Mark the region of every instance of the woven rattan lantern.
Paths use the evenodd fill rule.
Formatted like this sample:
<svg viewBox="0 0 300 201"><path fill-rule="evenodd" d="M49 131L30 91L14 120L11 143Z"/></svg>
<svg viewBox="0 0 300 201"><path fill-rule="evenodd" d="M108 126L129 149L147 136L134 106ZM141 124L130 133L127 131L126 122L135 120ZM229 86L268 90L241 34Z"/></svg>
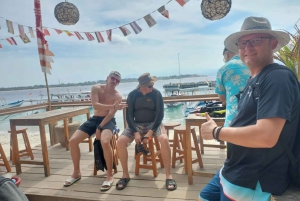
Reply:
<svg viewBox="0 0 300 201"><path fill-rule="evenodd" d="M225 17L230 10L231 6L231 0L202 0L201 7L202 13L205 18L211 20L217 20L222 18Z"/></svg>
<svg viewBox="0 0 300 201"><path fill-rule="evenodd" d="M54 14L56 18L61 24L68 25L73 25L77 23L79 19L79 11L75 5L66 1L67 2L62 2L56 5L54 12Z"/></svg>

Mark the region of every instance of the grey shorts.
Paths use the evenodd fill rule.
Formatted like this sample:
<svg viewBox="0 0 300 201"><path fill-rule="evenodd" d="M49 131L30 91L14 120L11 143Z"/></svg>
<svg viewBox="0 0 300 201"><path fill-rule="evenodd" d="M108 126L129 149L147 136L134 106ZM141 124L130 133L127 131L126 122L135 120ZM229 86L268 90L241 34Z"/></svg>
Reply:
<svg viewBox="0 0 300 201"><path fill-rule="evenodd" d="M142 135L146 134L150 129L153 123L136 123L136 127L137 131L138 132ZM128 127L122 132L122 136L123 135L127 137L130 138L131 142L134 140L134 131ZM161 135L162 134L166 134L165 129L162 123L158 128L153 134L154 137L157 137Z"/></svg>

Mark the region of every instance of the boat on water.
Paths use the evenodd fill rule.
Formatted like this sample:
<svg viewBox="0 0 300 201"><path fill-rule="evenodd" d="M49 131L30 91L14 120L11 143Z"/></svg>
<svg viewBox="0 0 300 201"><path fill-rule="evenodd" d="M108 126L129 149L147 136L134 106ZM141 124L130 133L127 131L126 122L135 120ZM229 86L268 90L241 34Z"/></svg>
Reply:
<svg viewBox="0 0 300 201"><path fill-rule="evenodd" d="M50 94L50 101L53 102L62 102L79 101L91 101L91 92L89 91L82 91L78 92L74 92L60 93L56 93Z"/></svg>
<svg viewBox="0 0 300 201"><path fill-rule="evenodd" d="M164 104L168 107L176 107L181 106L184 104L181 102L168 102L170 103L166 103ZM174 91L173 90L171 95L168 94L167 96L172 97L180 96L181 94L178 93L180 92Z"/></svg>
<svg viewBox="0 0 300 201"><path fill-rule="evenodd" d="M21 106L23 104L24 100L19 100L15 102L6 103L2 101L1 102L0 109L6 109L10 108L17 107Z"/></svg>

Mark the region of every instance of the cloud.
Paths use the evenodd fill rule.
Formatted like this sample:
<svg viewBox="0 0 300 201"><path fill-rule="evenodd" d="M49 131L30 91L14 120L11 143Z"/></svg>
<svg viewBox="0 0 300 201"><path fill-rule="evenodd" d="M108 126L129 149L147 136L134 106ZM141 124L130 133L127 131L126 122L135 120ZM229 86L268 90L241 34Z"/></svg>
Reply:
<svg viewBox="0 0 300 201"><path fill-rule="evenodd" d="M57 34L53 29L49 29L51 36L46 37L51 51L55 54L52 73L48 78L49 84L57 84L59 80L64 83L103 80L111 70L119 70L124 77L135 77L147 71L155 75L179 75L179 62L181 74L201 74L214 75L216 71L223 63L222 59L223 41L230 34L239 30L244 18L250 16L263 16L268 18L275 29L284 29L294 32L294 23L298 20L300 7L299 0L289 0L288 4L283 0L274 1L270 0L259 1L255 0L246 2L242 0L235 0L228 15L220 20L212 21L206 19L202 16L200 7L201 1L189 1L183 8L174 0L167 4L166 8L170 14L170 19L165 18L155 10L169 1L153 0L130 0L125 1L117 0L104 1L92 0L87 1L77 0L70 1L80 10L80 19L76 25L66 26L58 23L54 16L54 8L62 0L41 0L43 25L46 27L72 31L79 31L86 40L78 40L76 36L69 37L65 33ZM18 46L11 46L4 40L0 40L3 47L0 51L0 71L0 83L2 87L27 85L44 84L44 77L40 69L36 38L30 38L31 43L25 44L17 37ZM0 16L22 25L35 26L35 19L32 1L7 0L0 0ZM135 20L142 29L141 33L135 34L129 25L125 25L132 33L125 38L118 27L129 23ZM18 34L17 25L14 23L15 35L8 33L5 20L0 18L0 39L4 39ZM83 32L93 32L102 31L105 43L98 43L95 36L95 41L88 41ZM154 27L149 28L143 17L150 13L157 23ZM108 41L105 30L112 29L112 42Z"/></svg>

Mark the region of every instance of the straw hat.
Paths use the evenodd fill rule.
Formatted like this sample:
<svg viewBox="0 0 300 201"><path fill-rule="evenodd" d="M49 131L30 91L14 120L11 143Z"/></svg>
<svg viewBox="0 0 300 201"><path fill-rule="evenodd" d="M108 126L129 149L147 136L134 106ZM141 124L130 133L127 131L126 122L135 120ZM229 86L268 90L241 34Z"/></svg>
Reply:
<svg viewBox="0 0 300 201"><path fill-rule="evenodd" d="M151 82L152 84L157 81L157 77L156 76L152 76L151 78L150 73L145 73L141 75L138 79L139 84L138 87L144 86L148 86Z"/></svg>
<svg viewBox="0 0 300 201"><path fill-rule="evenodd" d="M246 35L256 33L264 33L269 34L278 40L278 44L276 48L272 51L275 52L277 51L287 44L290 40L290 39L289 35L285 32L272 30L271 25L268 19L261 17L249 17L244 20L244 21L240 31L232 34L227 37L224 42L225 47L231 51L237 53L238 53L238 49L236 45L236 42L237 44L239 38Z"/></svg>

